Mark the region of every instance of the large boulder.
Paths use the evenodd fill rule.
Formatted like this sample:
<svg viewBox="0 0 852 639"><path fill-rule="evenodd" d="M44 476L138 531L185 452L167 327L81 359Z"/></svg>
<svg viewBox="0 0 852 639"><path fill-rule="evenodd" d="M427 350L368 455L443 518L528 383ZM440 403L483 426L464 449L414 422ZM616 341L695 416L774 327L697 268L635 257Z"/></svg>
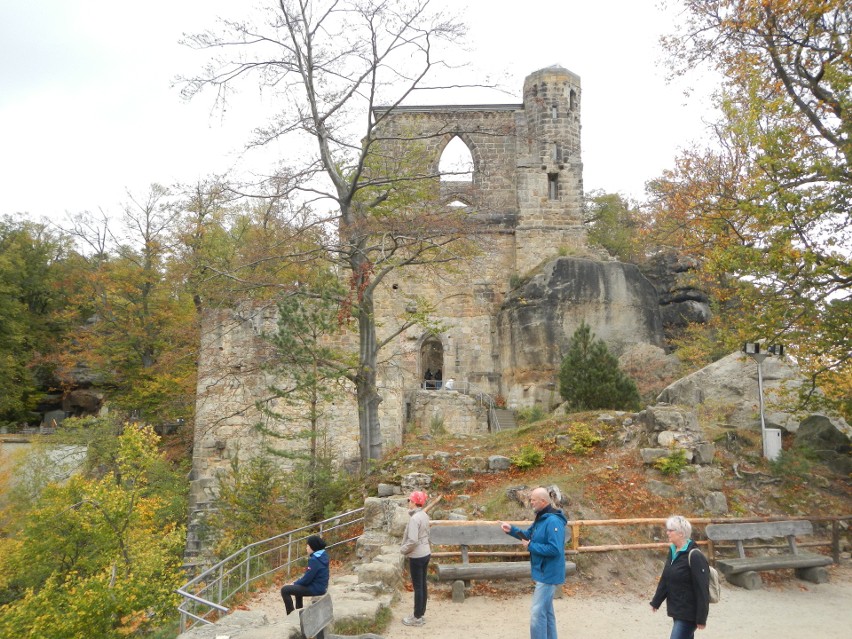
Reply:
<svg viewBox="0 0 852 639"><path fill-rule="evenodd" d="M660 403L693 407L704 404L710 408L722 425L742 429L760 429L760 421L757 364L753 359L743 353L733 353L675 382L664 389L657 398ZM797 370L785 360L775 357L767 357L762 364L765 408L764 415L767 427L780 428L793 433L804 416L794 410L795 394L803 382Z"/></svg>
<svg viewBox="0 0 852 639"><path fill-rule="evenodd" d="M822 415L810 415L801 422L795 436L794 443L794 448L806 449L813 453L827 465L839 474L848 475L852 472L852 428L841 418L832 418Z"/></svg>

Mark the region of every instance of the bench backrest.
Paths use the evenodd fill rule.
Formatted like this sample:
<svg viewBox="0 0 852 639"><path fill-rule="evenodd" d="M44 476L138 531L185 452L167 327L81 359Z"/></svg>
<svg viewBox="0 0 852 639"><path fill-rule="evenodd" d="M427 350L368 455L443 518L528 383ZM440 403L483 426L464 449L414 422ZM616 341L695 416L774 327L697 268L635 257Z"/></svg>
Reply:
<svg viewBox="0 0 852 639"><path fill-rule="evenodd" d="M477 523L466 522L443 523L436 525L434 521L430 527L430 542L434 545L461 546L520 545L520 540L503 532L498 522ZM528 528L533 522L512 522L522 529ZM571 527L565 527L565 542L569 542L571 538Z"/></svg>
<svg viewBox="0 0 852 639"><path fill-rule="evenodd" d="M435 545L466 545L470 546L489 545L520 545L519 540L503 532L497 522L487 524L447 525L430 525L430 542Z"/></svg>
<svg viewBox="0 0 852 639"><path fill-rule="evenodd" d="M333 621L333 608L330 594L326 594L304 609L300 610L300 624L303 635L309 639L320 636L324 636L323 630Z"/></svg>
<svg viewBox="0 0 852 639"><path fill-rule="evenodd" d="M738 541L750 539L797 536L813 534L813 527L811 522L806 520L790 521L745 523L717 524L706 525L705 532L708 538L713 541Z"/></svg>

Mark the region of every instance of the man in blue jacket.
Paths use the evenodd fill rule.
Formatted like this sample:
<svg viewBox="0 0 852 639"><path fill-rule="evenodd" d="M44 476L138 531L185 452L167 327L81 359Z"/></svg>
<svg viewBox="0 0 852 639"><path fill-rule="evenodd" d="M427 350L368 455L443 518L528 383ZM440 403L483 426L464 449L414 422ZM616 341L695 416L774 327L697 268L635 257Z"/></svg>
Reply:
<svg viewBox="0 0 852 639"><path fill-rule="evenodd" d="M325 551L326 543L319 535L311 535L306 540L309 556L307 568L304 574L292 584L286 585L281 588L281 595L288 615L295 609L302 609L304 596L320 596L327 592L329 577L329 556ZM295 596L295 607L293 600Z"/></svg>
<svg viewBox="0 0 852 639"><path fill-rule="evenodd" d="M533 490L530 496L530 503L536 515L532 526L525 531L505 522L501 522L501 527L504 532L519 539L530 554L532 578L535 584L531 608L530 639L557 639L556 621L553 605L553 598L556 590L565 580L565 528L567 520L563 512L551 506L549 492L544 488L540 487Z"/></svg>

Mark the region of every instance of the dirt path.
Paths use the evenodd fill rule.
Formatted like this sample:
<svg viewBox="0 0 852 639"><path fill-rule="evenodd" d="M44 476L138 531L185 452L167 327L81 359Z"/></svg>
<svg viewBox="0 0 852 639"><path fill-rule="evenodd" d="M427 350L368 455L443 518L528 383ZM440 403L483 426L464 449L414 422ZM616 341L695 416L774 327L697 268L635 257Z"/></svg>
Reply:
<svg viewBox="0 0 852 639"><path fill-rule="evenodd" d="M766 585L762 590L748 591L723 583L723 601L711 606L707 628L695 635L700 639L831 639L852 636L852 566L831 567L831 583L816 585L801 581L786 575L775 583ZM445 591L436 591L428 603L425 626L416 628L404 627L400 621L412 609L412 594L407 592L393 608L393 621L383 635L387 639L484 639L523 638L528 636L530 595L525 593L515 595L499 591L470 597L462 604L453 604ZM653 614L648 603L652 592L643 595L632 593L597 595L586 584L573 588L569 585L567 594L555 601L558 629L563 639L606 639L618 637L667 639L671 629L671 621L662 609Z"/></svg>

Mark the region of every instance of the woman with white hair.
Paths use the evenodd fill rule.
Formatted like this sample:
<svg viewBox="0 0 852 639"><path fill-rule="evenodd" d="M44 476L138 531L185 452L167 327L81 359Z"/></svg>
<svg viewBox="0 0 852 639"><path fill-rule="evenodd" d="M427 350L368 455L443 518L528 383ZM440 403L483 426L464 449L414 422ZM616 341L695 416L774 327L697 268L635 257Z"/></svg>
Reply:
<svg viewBox="0 0 852 639"><path fill-rule="evenodd" d="M671 516L666 521L666 532L670 545L665 564L654 596L650 603L652 609L655 613L665 599L668 616L673 618L673 626L670 639L694 639L695 629L705 629L709 608L709 563L691 538L692 527L688 520L681 516Z"/></svg>

